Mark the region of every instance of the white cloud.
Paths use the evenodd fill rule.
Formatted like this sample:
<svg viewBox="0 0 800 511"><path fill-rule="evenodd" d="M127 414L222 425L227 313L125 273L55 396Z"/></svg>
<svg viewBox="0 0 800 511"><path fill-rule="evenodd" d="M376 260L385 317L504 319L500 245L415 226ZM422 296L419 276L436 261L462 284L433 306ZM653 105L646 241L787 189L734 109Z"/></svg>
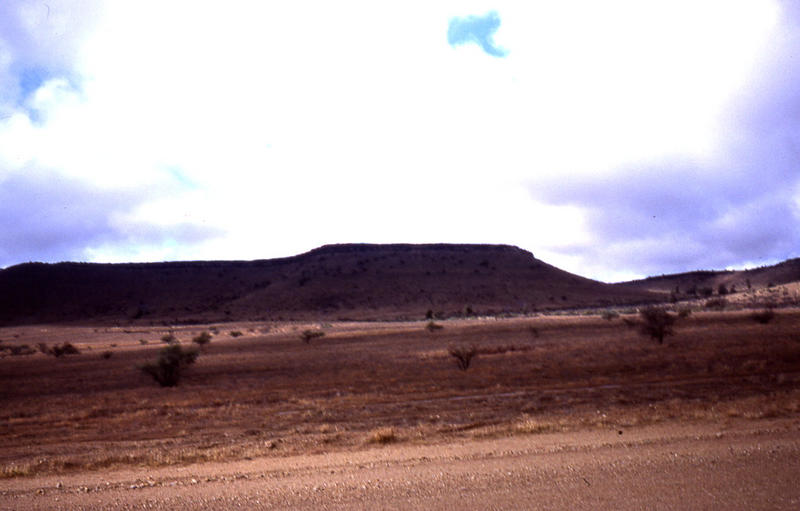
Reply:
<svg viewBox="0 0 800 511"><path fill-rule="evenodd" d="M659 7L638 2L492 2L409 3L388 7L370 2L110 2L91 9L96 25L76 20L76 10L59 1L44 22L35 4L23 2L24 47L16 53L32 55L37 44L53 49L60 37L69 39L69 52L57 62L40 57L55 73L12 116L0 120L0 176L34 165L105 190L151 189L160 191L121 212L112 227L124 232L126 222L166 228L187 223L226 233L222 238L198 239L184 246L86 245L84 253L93 260L136 258L251 258L287 255L328 242L509 242L553 257L552 263L576 261L567 251L591 242L590 224L578 206L531 200L525 183L562 179L566 188L600 173L612 179L622 166L667 157L717 159L725 109L747 83L780 13L771 2L675 2ZM454 47L447 45L447 26L452 17L484 14L495 9L502 22L493 39L510 52L503 59L491 58L473 45ZM610 275L611 262L586 267L595 276Z"/></svg>

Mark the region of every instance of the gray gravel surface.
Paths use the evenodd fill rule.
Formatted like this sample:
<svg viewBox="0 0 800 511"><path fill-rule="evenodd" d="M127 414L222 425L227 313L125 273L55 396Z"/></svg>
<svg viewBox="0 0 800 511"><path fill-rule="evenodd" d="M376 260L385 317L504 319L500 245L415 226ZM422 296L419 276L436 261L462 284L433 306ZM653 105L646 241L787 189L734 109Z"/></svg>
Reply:
<svg viewBox="0 0 800 511"><path fill-rule="evenodd" d="M724 427L709 425L665 425L623 430L531 435L434 445L398 444L352 452L264 458L247 461L161 468L0 480L0 510L210 509L430 509L434 510L499 509L800 509L800 421L786 419L729 424Z"/></svg>

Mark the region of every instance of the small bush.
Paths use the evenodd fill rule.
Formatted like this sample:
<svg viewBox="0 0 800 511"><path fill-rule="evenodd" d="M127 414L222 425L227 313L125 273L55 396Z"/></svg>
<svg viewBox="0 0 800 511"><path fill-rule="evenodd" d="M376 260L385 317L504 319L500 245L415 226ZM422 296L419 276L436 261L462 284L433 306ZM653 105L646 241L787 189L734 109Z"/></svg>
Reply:
<svg viewBox="0 0 800 511"><path fill-rule="evenodd" d="M430 332L432 332L443 329L444 328L442 325L438 324L433 321L429 321L426 326L425 328Z"/></svg>
<svg viewBox="0 0 800 511"><path fill-rule="evenodd" d="M304 343L309 344L312 339L319 338L323 337L326 334L322 331L318 330L312 330L304 330L301 334L301 339Z"/></svg>
<svg viewBox="0 0 800 511"><path fill-rule="evenodd" d="M604 319L609 321L615 319L619 317L618 313L614 311L609 310L603 312L601 317Z"/></svg>
<svg viewBox="0 0 800 511"><path fill-rule="evenodd" d="M0 347L0 352L8 352L11 356L26 355L30 355L36 353L36 349L33 348L28 345L20 345L16 346L12 345L4 345Z"/></svg>
<svg viewBox="0 0 800 511"><path fill-rule="evenodd" d="M459 369L465 372L469 367L473 358L477 357L478 350L474 345L467 347L464 346L458 347L451 346L448 351L450 355L456 359L456 363Z"/></svg>
<svg viewBox="0 0 800 511"><path fill-rule="evenodd" d="M51 354L56 357L60 357L63 355L73 355L80 354L79 350L69 342L65 342L60 346L55 344L50 350Z"/></svg>
<svg viewBox="0 0 800 511"><path fill-rule="evenodd" d="M144 339L139 339L139 343L142 345L147 345L148 343L148 341Z"/></svg>
<svg viewBox="0 0 800 511"><path fill-rule="evenodd" d="M113 354L111 351L104 351L101 355L102 358L107 360L111 358Z"/></svg>
<svg viewBox="0 0 800 511"><path fill-rule="evenodd" d="M242 336L244 334L240 331L232 331L228 333L230 336L235 338L238 337Z"/></svg>
<svg viewBox="0 0 800 511"><path fill-rule="evenodd" d="M150 375L161 387L171 387L177 385L181 376L181 372L185 367L194 363L198 356L197 350L184 350L180 344L172 344L160 350L159 357L155 363L146 364L140 368L143 372Z"/></svg>
<svg viewBox="0 0 800 511"><path fill-rule="evenodd" d="M663 344L664 337L670 335L674 335L674 331L673 327L676 317L666 311L664 308L651 306L641 310L640 315L642 322L640 331L644 335L646 335L658 341L659 344Z"/></svg>
<svg viewBox="0 0 800 511"><path fill-rule="evenodd" d="M192 339L192 342L201 346L205 345L211 342L212 337L209 332L205 331Z"/></svg>
<svg viewBox="0 0 800 511"><path fill-rule="evenodd" d="M397 436L392 428L381 428L375 430L370 433L368 440L369 443L386 444L391 443L397 441Z"/></svg>
<svg viewBox="0 0 800 511"><path fill-rule="evenodd" d="M691 315L692 311L690 307L680 307L678 311L678 317L682 319L688 318Z"/></svg>
<svg viewBox="0 0 800 511"><path fill-rule="evenodd" d="M161 337L161 341L167 344L173 344L177 342L177 338L175 336L172 332L170 332Z"/></svg>
<svg viewBox="0 0 800 511"><path fill-rule="evenodd" d="M775 315L774 311L770 306L760 311L754 312L750 315L750 318L757 322L762 324L766 324L770 322L774 319Z"/></svg>

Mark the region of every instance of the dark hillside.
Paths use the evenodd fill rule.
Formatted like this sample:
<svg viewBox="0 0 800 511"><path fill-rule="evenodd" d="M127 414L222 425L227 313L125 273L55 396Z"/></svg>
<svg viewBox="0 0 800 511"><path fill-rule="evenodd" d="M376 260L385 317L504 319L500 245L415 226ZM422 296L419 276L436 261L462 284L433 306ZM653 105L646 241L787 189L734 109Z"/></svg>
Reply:
<svg viewBox="0 0 800 511"><path fill-rule="evenodd" d="M111 264L71 263L28 263L0 270L0 323L125 321L130 322L179 322L278 319L377 319L422 318L428 310L446 315L503 313L642 302L651 299L646 291L605 284L568 273L534 258L530 253L515 247L499 245L328 245L294 257L268 260Z"/></svg>

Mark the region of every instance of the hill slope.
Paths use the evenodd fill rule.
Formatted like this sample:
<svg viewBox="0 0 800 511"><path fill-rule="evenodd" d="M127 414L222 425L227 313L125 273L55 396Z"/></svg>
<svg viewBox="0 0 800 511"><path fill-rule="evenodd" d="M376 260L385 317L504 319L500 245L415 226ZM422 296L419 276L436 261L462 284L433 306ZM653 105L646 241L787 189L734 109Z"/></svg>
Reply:
<svg viewBox="0 0 800 511"><path fill-rule="evenodd" d="M649 292L601 283L565 272L534 258L532 254L515 247L500 245L330 245L293 257L272 260L110 264L70 263L28 263L0 270L0 323L90 321L179 322L285 319L372 319L423 318L428 310L449 315L464 313L468 308L478 314L631 303L649 301Z"/></svg>
<svg viewBox="0 0 800 511"><path fill-rule="evenodd" d="M679 298L685 298L696 295L707 296L712 292L716 294L722 285L726 291L740 291L761 289L800 281L800 258L793 258L775 265L745 270L727 271L699 271L653 277L640 280L614 284L617 288L624 289L653 292L665 295L674 294Z"/></svg>

